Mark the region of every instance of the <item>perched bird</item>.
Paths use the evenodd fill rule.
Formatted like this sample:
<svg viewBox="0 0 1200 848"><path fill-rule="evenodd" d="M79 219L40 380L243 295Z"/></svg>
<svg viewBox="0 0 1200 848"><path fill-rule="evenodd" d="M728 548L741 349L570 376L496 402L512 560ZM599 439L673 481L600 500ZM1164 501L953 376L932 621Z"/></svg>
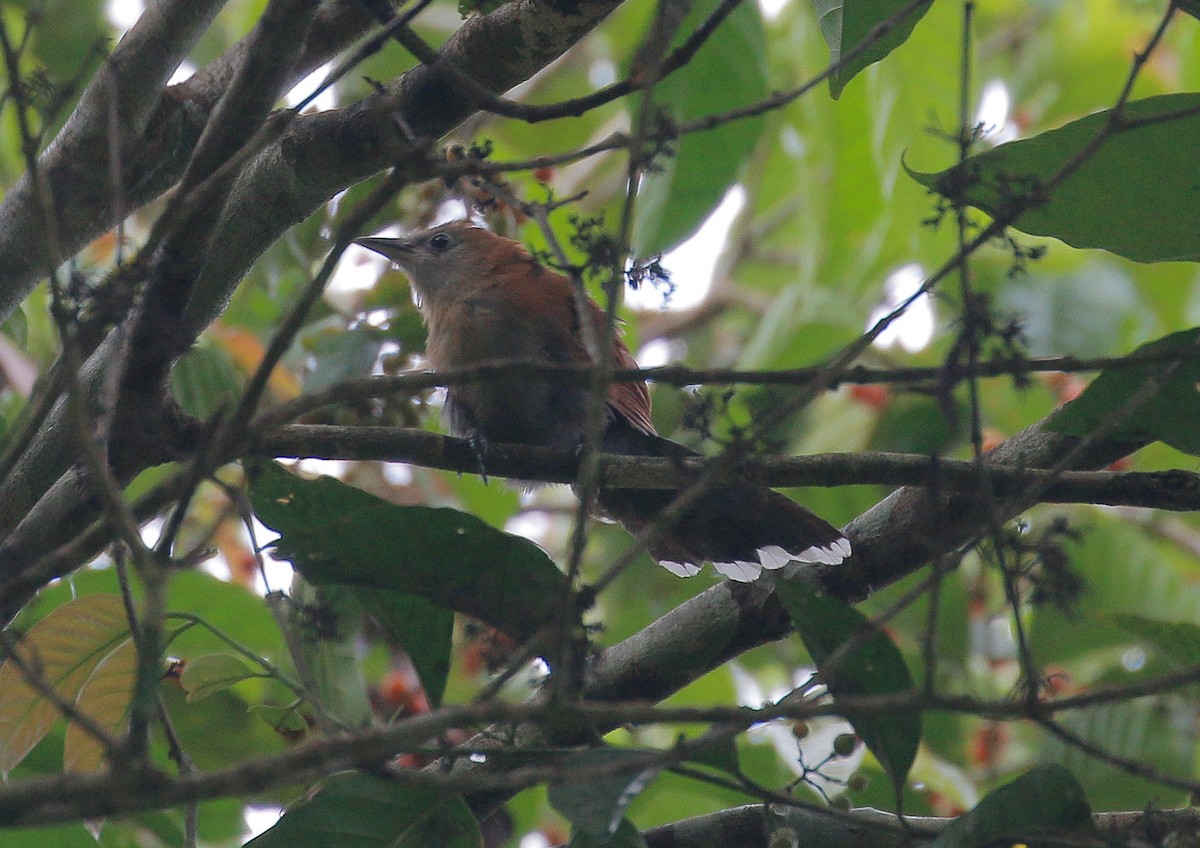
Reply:
<svg viewBox="0 0 1200 848"><path fill-rule="evenodd" d="M408 274L428 328L427 356L432 366L442 370L509 358L561 364L590 363L581 332L582 321L592 322L596 338L603 338L604 314L591 299L582 317L569 279L539 264L520 244L460 220L401 238L362 238L356 242L389 258ZM787 497L764 486L737 484L711 487L691 510L650 545L650 554L675 575L694 576L706 560L732 580L747 581L794 561L835 564L850 555L850 544L837 529ZM551 379L503 378L451 387L446 403L453 434L488 441L577 448L583 441L588 388ZM694 456L695 452L657 435L652 423L649 392L643 382L615 382L608 388L603 450L610 453L660 457ZM676 497L676 490L603 488L596 496L601 510L635 534L651 521ZM619 337L613 340L613 363L618 368L637 367L627 347Z"/></svg>

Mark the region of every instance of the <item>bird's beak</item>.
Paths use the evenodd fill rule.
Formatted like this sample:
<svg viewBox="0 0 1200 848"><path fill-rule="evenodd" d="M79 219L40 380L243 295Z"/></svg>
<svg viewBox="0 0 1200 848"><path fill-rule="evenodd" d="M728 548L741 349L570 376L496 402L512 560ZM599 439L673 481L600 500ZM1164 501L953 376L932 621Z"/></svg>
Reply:
<svg viewBox="0 0 1200 848"><path fill-rule="evenodd" d="M374 251L403 266L415 251L415 244L407 239L399 238L390 238L368 237L356 239L354 243Z"/></svg>

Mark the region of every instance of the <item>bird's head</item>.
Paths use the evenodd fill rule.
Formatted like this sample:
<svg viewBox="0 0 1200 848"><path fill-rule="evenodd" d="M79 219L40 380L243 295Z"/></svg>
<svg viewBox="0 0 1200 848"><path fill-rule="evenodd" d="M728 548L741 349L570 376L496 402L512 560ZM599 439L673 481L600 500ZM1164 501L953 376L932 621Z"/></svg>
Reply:
<svg viewBox="0 0 1200 848"><path fill-rule="evenodd" d="M485 269L483 265L493 246L492 241L505 241L465 221L456 221L398 238L375 237L356 239L355 243L381 254L393 262L408 274L413 287L423 304L432 303L477 280Z"/></svg>

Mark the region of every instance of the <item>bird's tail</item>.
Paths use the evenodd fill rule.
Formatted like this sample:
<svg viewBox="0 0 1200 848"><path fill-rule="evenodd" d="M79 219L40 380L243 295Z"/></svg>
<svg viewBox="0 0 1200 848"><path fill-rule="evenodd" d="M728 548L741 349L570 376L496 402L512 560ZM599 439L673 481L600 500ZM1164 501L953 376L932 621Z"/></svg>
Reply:
<svg viewBox="0 0 1200 848"><path fill-rule="evenodd" d="M779 569L794 561L835 564L850 556L850 544L840 531L806 508L768 487L748 484L718 485L707 490L693 507L650 544L649 551L660 564L679 576L694 576L706 560L713 563L717 571L736 581L753 581L765 570ZM602 510L635 534L660 515L678 494L677 490L641 489L601 489L597 499ZM614 453L643 456L674 457L695 456L691 450L661 437L637 431L618 418L605 433L604 450Z"/></svg>

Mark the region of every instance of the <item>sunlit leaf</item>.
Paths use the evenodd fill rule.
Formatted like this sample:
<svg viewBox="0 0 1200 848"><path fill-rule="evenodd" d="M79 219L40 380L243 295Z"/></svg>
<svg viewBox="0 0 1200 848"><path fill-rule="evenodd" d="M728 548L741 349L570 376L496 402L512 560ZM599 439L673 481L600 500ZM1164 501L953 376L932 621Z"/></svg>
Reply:
<svg viewBox="0 0 1200 848"><path fill-rule="evenodd" d="M1046 836L1052 833L1086 835L1094 834L1096 829L1087 801L1079 784L1068 770L1059 766L1039 766L986 796L974 809L953 821L933 842L931 848L981 848L1002 843L1007 844L1037 836Z"/></svg>
<svg viewBox="0 0 1200 848"><path fill-rule="evenodd" d="M665 252L692 235L732 186L755 145L765 123L761 117L728 122L715 129L683 136L674 146L674 154L656 157L653 169L646 173L639 189L632 239L635 252L643 257ZM725 19L684 70L671 75L654 88L654 108L664 110L677 123L746 106L766 96L768 89L765 61L765 37L758 5L744 2ZM697 0L681 28L681 33L691 33L718 5L717 0Z"/></svg>
<svg viewBox="0 0 1200 848"><path fill-rule="evenodd" d="M1195 455L1200 453L1200 430L1196 426L1196 411L1200 396L1200 329L1191 329L1170 335L1139 347L1134 353L1149 354L1178 352L1183 361L1163 381L1164 363L1152 363L1135 367L1119 367L1103 372L1082 394L1048 422L1048 428L1057 432L1081 436L1087 435L1116 414L1123 418L1109 438L1139 442L1160 440L1177 449ZM1133 399L1151 382L1162 387L1135 403Z"/></svg>
<svg viewBox="0 0 1200 848"><path fill-rule="evenodd" d="M265 524L282 534L276 545L279 555L291 561L308 581L417 594L444 607L470 614L517 638L526 638L551 619L561 594L561 573L545 553L532 542L491 528L472 516L455 510L394 505L333 479L304 480L273 464L264 464L257 473L250 492L256 513Z"/></svg>
<svg viewBox="0 0 1200 848"><path fill-rule="evenodd" d="M333 778L315 796L289 810L277 824L246 844L255 848L408 848L424 848L435 845L445 848L481 848L482 840L475 817L461 797L429 787L410 785L366 774L355 774Z"/></svg>
<svg viewBox="0 0 1200 848"><path fill-rule="evenodd" d="M959 197L997 218L1023 208L1013 225L1032 235L1052 236L1079 248L1101 248L1140 262L1200 260L1200 231L1193 224L1200 215L1200 162L1180 139L1194 137L1200 130L1200 94L1187 93L1158 96L1126 104L1122 119L1133 127L1115 133L1044 198L1039 196L1050 179L1086 153L1111 120L1111 111L1099 112L1036 136L1001 145L968 159L964 164L936 173L908 172L922 184L949 198Z"/></svg>
<svg viewBox="0 0 1200 848"><path fill-rule="evenodd" d="M867 618L843 602L820 594L806 584L794 580L775 584L778 594L836 703L840 695L885 695L911 691L913 687L911 676L900 652L884 632L872 627ZM895 710L883 715L873 714L847 716L864 743L888 773L895 785L900 787L912 765L921 737L921 718L919 712ZM853 638L858 646L843 654L834 667L827 667L827 661Z"/></svg>
<svg viewBox="0 0 1200 848"><path fill-rule="evenodd" d="M217 322L209 328L208 332L224 349L243 378L251 375L257 370L265 355L265 348L261 340L253 333L243 328ZM300 382L284 365L278 363L272 371L268 381L268 386L275 397L282 400L290 399L300 394L302 390Z"/></svg>
<svg viewBox="0 0 1200 848"><path fill-rule="evenodd" d="M200 570L189 570L174 574L168 588L168 610L186 614L189 621L195 616L230 637L249 650L267 657L279 654L283 650L280 631L263 598L243 586L218 579ZM89 570L77 572L70 580L49 586L40 593L36 603L22 612L16 623L22 629L27 629L55 608L85 595L111 595L120 591L115 569ZM169 646L170 652L183 657L193 657L225 650L228 646L203 626L193 626L175 634ZM134 584L134 596L138 598L139 588ZM172 624L177 624L179 619L171 615Z"/></svg>
<svg viewBox="0 0 1200 848"><path fill-rule="evenodd" d="M19 643L15 654L66 702L73 703L98 665L124 642L128 641L129 629L122 598L115 595L89 595L60 606L34 625ZM40 741L61 716L59 709L39 693L11 659L0 666L0 773L7 773Z"/></svg>
<svg viewBox="0 0 1200 848"><path fill-rule="evenodd" d="M128 637L118 642L114 649L101 659L80 689L74 706L118 740L126 728L135 684L138 661L136 643ZM98 770L104 764L105 748L100 741L72 720L67 727L64 743L64 771L90 772Z"/></svg>
<svg viewBox="0 0 1200 848"><path fill-rule="evenodd" d="M323 712L335 718L341 725L351 728L366 728L373 722L374 714L367 693L367 683L361 659L362 631L362 606L358 599L359 588L340 584L314 585L297 575L292 584L288 608L288 627L293 634L297 661L304 668Z"/></svg>

